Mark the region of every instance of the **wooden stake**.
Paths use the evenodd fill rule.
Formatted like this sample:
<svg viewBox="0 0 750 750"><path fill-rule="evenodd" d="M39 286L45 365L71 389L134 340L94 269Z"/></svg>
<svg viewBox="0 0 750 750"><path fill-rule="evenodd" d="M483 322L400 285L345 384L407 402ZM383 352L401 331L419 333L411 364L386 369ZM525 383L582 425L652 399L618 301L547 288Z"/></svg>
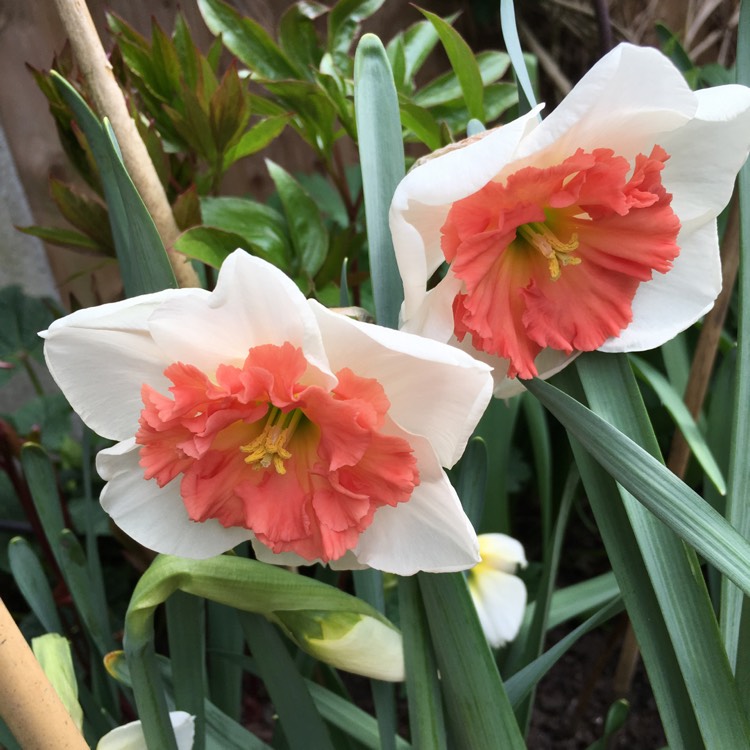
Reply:
<svg viewBox="0 0 750 750"><path fill-rule="evenodd" d="M41 667L1 599L0 600L0 714L20 745L26 750L88 750L88 746Z"/></svg>
<svg viewBox="0 0 750 750"><path fill-rule="evenodd" d="M98 114L109 118L118 141L126 168L155 224L167 252L178 283L180 287L196 287L200 285L196 274L186 257L174 251L173 244L179 233L165 192L134 122L130 115L123 93L114 77L111 65L104 50L86 4L84 0L53 0L83 77L92 95Z"/></svg>

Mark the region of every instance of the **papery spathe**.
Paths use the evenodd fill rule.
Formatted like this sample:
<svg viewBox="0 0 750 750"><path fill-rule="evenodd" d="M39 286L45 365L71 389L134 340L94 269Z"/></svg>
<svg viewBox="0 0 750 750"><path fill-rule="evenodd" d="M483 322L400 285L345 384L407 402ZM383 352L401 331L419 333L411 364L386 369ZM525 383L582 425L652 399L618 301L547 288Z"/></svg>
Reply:
<svg viewBox="0 0 750 750"><path fill-rule="evenodd" d="M112 730L102 737L97 745L96 750L148 750L141 722L133 721ZM175 734L178 750L192 750L194 742L195 726L195 717L183 711L173 711L168 714Z"/></svg>

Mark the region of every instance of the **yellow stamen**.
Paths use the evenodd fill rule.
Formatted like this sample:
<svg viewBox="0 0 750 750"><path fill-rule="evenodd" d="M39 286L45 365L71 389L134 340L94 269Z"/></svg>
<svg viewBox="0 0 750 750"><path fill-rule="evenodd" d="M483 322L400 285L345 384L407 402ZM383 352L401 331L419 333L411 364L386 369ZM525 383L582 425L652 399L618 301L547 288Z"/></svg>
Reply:
<svg viewBox="0 0 750 750"><path fill-rule="evenodd" d="M245 463L254 464L256 469L273 467L277 473L282 475L286 473L284 461L292 455L285 447L290 440L302 416L302 412L298 408L286 414L276 407L271 407L269 414L263 429L257 437L249 443L240 447L241 452L249 454L244 459Z"/></svg>
<svg viewBox="0 0 750 750"><path fill-rule="evenodd" d="M581 258L569 255L579 247L578 235L574 232L568 242L563 242L542 222L533 222L517 227L517 234L539 251L547 258L550 276L553 281L557 280L561 274L561 267L569 265L577 265L581 263Z"/></svg>

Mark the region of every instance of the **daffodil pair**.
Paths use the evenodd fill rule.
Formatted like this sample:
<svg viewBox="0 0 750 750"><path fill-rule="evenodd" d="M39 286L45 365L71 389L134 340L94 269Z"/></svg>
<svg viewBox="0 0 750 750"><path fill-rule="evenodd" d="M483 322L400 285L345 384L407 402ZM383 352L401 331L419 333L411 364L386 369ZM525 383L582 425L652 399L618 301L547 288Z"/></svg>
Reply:
<svg viewBox="0 0 750 750"><path fill-rule="evenodd" d="M414 168L395 191L390 223L405 294L402 332L354 321L310 301L280 271L240 250L224 261L215 290L168 291L77 312L56 322L44 334L48 367L77 412L92 429L118 443L100 454L96 466L107 483L100 501L118 525L141 543L158 551L195 558L216 555L249 538L260 560L284 564L319 561L343 568L369 566L400 574L466 569L480 561L477 539L444 472L458 460L492 393L505 397L519 391L518 378L551 375L584 350L624 351L657 347L697 320L712 304L721 286L716 217L730 197L733 181L750 148L750 90L737 85L692 92L670 62L655 50L622 45L599 62L553 113L539 124L536 110L507 125L460 144ZM434 287L431 281L445 263L448 267Z"/></svg>

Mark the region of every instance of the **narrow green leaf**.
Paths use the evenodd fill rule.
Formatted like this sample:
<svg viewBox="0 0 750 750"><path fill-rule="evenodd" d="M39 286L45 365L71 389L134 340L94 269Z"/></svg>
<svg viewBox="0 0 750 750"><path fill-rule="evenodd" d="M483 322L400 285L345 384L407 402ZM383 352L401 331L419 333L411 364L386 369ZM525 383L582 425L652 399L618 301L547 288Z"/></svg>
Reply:
<svg viewBox="0 0 750 750"><path fill-rule="evenodd" d="M480 625L464 578L461 573L430 574L420 573L418 578L442 680L441 684L452 735L458 747L480 750L495 750L500 747L510 750L521 750L525 745L491 652Z"/></svg>
<svg viewBox="0 0 750 750"><path fill-rule="evenodd" d="M715 747L731 746L750 747L750 728L740 709L739 698L719 636L718 627L696 556L668 529L640 506L626 493L622 493L624 505L650 575L702 733L708 746ZM659 449L626 357L622 355L589 354L579 358L577 365L587 397L593 408L658 457ZM629 470L632 474L644 469L645 457L632 462ZM657 461L644 452L666 475L678 480ZM626 486L621 477L613 473L616 479ZM693 647L698 641L702 644L701 650ZM711 508L702 499L698 498L705 508Z"/></svg>
<svg viewBox="0 0 750 750"><path fill-rule="evenodd" d="M689 377L691 364L686 339L687 332L684 332L662 345L661 352L669 382L676 392L682 397L684 394Z"/></svg>
<svg viewBox="0 0 750 750"><path fill-rule="evenodd" d="M475 529L478 528L482 517L487 489L488 465L487 445L481 437L473 437L468 444L460 462L458 478L455 487L465 512Z"/></svg>
<svg viewBox="0 0 750 750"><path fill-rule="evenodd" d="M312 748L323 750L332 747L328 731L315 707L306 685L296 668L294 660L274 627L261 616L244 612L239 614L240 623L262 679L277 713L290 750L308 750Z"/></svg>
<svg viewBox="0 0 750 750"><path fill-rule="evenodd" d="M266 160L266 166L278 192L288 224L295 256L300 265L300 269L310 277L314 277L324 262L328 251L328 233L322 220L319 209L314 201L294 177L281 167L270 160Z"/></svg>
<svg viewBox="0 0 750 750"><path fill-rule="evenodd" d="M506 48L510 56L515 75L519 85L519 114L523 114L536 106L536 101L521 47L515 20L514 0L500 0L500 13L502 33Z"/></svg>
<svg viewBox="0 0 750 750"><path fill-rule="evenodd" d="M310 681L306 681L307 687L320 714L327 722L340 729L370 750L381 750L380 738L377 725L373 718L350 702L320 685ZM408 750L413 746L400 737L396 737L396 750ZM429 746L414 745L414 747L423 747L428 750Z"/></svg>
<svg viewBox="0 0 750 750"><path fill-rule="evenodd" d="M731 420L730 453L726 517L744 538L750 539L750 462L747 457L750 450L750 166L746 163L740 171L738 177L740 220L740 256L738 290L739 304L738 346L733 411ZM721 612L722 632L732 666L739 657L746 667L750 661L750 645L739 640L741 628L750 628L750 623L739 624L743 617L742 593L725 580L722 587L722 607ZM746 2L741 5L737 42L737 84L750 85L750 40L747 35L750 28L750 3ZM744 689L750 691L750 674L737 675ZM743 697L746 703L750 700L750 695L747 691Z"/></svg>
<svg viewBox="0 0 750 750"><path fill-rule="evenodd" d="M550 630L563 623L600 607L620 595L619 587L614 573L610 571L590 579L555 591L552 596L547 626ZM533 613L535 604L531 603L527 608Z"/></svg>
<svg viewBox="0 0 750 750"><path fill-rule="evenodd" d="M554 521L554 512L552 496L552 447L546 415L543 408L536 399L524 397L522 401L522 407L528 427L534 458L534 468L541 511L542 531L542 542L545 549L550 538L551 531Z"/></svg>
<svg viewBox="0 0 750 750"><path fill-rule="evenodd" d="M448 750L444 723L443 708L435 654L430 636L429 627L416 576L400 578L398 583L400 616L404 641L404 650L406 673L406 691L409 709L409 718L412 742L416 748L427 750Z"/></svg>
<svg viewBox="0 0 750 750"><path fill-rule="evenodd" d="M376 36L368 33L361 38L355 56L355 104L369 246L371 276L378 324L397 329L400 306L403 299L403 288L396 262L388 221L388 213L395 189L405 172L403 144L397 96L386 54L382 44Z"/></svg>
<svg viewBox="0 0 750 750"><path fill-rule="evenodd" d="M26 539L20 537L16 537L11 540L8 549L8 553L10 568L18 588L31 610L48 633L65 633L56 607L51 589L40 561Z"/></svg>
<svg viewBox="0 0 750 750"><path fill-rule="evenodd" d="M483 102L484 92L482 77L477 61L471 49L458 32L448 23L436 15L423 9L419 10L433 25L442 43L454 71L457 77L469 112L471 117L485 122L485 114Z"/></svg>
<svg viewBox="0 0 750 750"><path fill-rule="evenodd" d="M544 381L533 380L525 385L567 428L593 457L626 489L654 514L746 592L750 594L750 544L695 492L677 478L660 463L627 437L579 403Z"/></svg>
<svg viewBox="0 0 750 750"><path fill-rule="evenodd" d="M51 177L49 183L52 197L63 216L77 229L84 233L93 240L97 247L101 248L106 254L114 254L114 246L106 208L100 202L90 199L70 186Z"/></svg>
<svg viewBox="0 0 750 750"><path fill-rule="evenodd" d="M638 640L665 731L671 745L689 750L701 750L705 748L670 636L667 630L663 615L641 553L615 482L568 431L571 448L610 561L617 576L619 587ZM584 399L580 383L572 367L556 376L557 381L565 384L566 391Z"/></svg>
<svg viewBox="0 0 750 750"><path fill-rule="evenodd" d="M198 6L205 23L214 35L221 35L224 45L250 69L262 77L272 80L294 79L298 76L295 67L263 28L256 22L243 16L228 4L220 0L198 0Z"/></svg>
<svg viewBox="0 0 750 750"><path fill-rule="evenodd" d="M68 529L62 529L59 540L60 566L76 607L86 627L87 632L95 645L100 657L104 656L115 648L106 603L102 591L92 584L84 551L74 534Z"/></svg>
<svg viewBox="0 0 750 750"><path fill-rule="evenodd" d="M462 91L460 80L455 72L451 71L440 76L427 84L414 94L414 103L426 108L460 99ZM493 83L501 78L507 70L510 64L510 58L506 53L495 51L485 51L476 55L476 62L478 66L483 86Z"/></svg>
<svg viewBox="0 0 750 750"><path fill-rule="evenodd" d="M542 678L577 641L584 635L598 627L623 610L623 604L620 599L616 599L603 607L541 655L516 673L505 682L508 698L514 707L520 706Z"/></svg>
<svg viewBox="0 0 750 750"><path fill-rule="evenodd" d="M60 535L65 526L59 494L52 464L47 454L41 446L28 442L21 450L21 461L25 477L38 515L47 540L59 565L60 562Z"/></svg>
<svg viewBox="0 0 750 750"><path fill-rule="evenodd" d="M167 629L175 705L177 709L185 711L195 716L195 736L193 750L204 750L206 733L204 708L205 704L207 679L205 657L205 602L199 598L177 591L165 602Z"/></svg>
<svg viewBox="0 0 750 750"><path fill-rule="evenodd" d="M209 693L212 702L236 722L240 720L242 708L242 689L243 671L239 663L244 649L244 637L235 609L210 601L207 604L207 629L208 633L207 652L207 674Z"/></svg>
<svg viewBox="0 0 750 750"><path fill-rule="evenodd" d="M124 166L113 134L97 119L77 92L66 80L52 71L51 76L58 91L72 109L81 128L86 136L100 172L106 198L115 246L125 289L128 297L177 287L171 266L155 226Z"/></svg>
<svg viewBox="0 0 750 750"><path fill-rule="evenodd" d="M726 494L726 485L722 472L695 421L679 395L662 374L640 357L631 356L630 359L636 371L654 390L682 433L696 458L709 479L714 485L720 494Z"/></svg>

